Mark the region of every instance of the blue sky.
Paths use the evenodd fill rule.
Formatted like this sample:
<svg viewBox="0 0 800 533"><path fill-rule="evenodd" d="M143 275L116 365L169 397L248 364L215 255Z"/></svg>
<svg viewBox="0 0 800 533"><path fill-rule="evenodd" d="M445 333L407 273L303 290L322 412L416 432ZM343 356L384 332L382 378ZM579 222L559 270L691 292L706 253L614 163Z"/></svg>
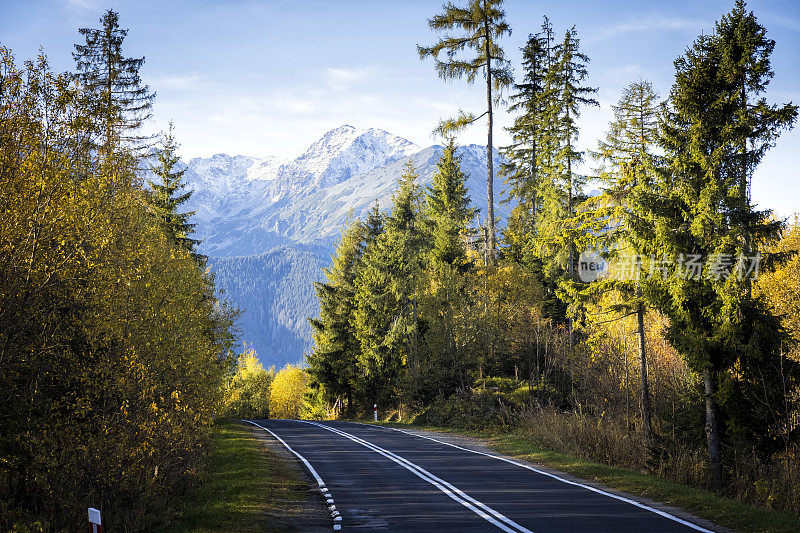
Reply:
<svg viewBox="0 0 800 533"><path fill-rule="evenodd" d="M439 11L442 2L405 0L306 1L115 0L0 0L0 43L11 48L19 60L33 57L42 46L56 70L72 69L71 51L80 27L95 26L105 8L119 10L121 26L131 29L124 45L129 56L147 56L141 77L158 93L151 130L160 130L173 119L184 158L220 153L293 157L327 130L346 123L359 127L379 127L425 146L435 142L430 133L440 117L452 115L458 108L479 111L485 99L482 87L437 79L431 62L418 60L415 44L431 44L435 38L425 20ZM591 57L589 84L599 88L600 109L586 109L581 120L581 146L591 149L603 134L622 88L640 76L650 80L664 97L668 92L673 78L673 62L700 32L711 33L714 21L733 6L733 1L648 2L584 0L536 1L507 0L506 13L514 33L503 43L518 72L520 49L529 34L537 31L543 14L548 14L558 34L575 24L584 50ZM748 4L777 43L773 58L775 76L767 94L769 101L800 103L800 3L795 0L768 0ZM753 201L784 216L800 210L798 175L800 164L800 127L783 135L758 170L753 183ZM485 127L477 124L458 139L463 143L485 143ZM496 137L497 146L507 142L508 136L500 130ZM510 117L498 112L499 126L509 125Z"/></svg>

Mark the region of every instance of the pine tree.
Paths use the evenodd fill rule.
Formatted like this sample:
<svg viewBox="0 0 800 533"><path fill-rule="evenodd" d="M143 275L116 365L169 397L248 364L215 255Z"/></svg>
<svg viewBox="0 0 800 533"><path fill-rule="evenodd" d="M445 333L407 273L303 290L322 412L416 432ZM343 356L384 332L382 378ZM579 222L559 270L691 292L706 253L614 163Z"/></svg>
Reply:
<svg viewBox="0 0 800 533"><path fill-rule="evenodd" d="M478 117L461 112L458 119L447 121L440 126L441 133L446 133L458 130L486 115L488 119L487 156L487 215L489 256L493 262L496 258L496 242L494 208L493 125L493 109L503 90L513 82L511 68L498 41L505 35L510 35L511 30L505 19L505 13L501 8L503 0L470 0L466 8L447 3L443 7L443 13L428 20L429 27L436 32L458 29L464 33L458 37L446 36L430 47L417 46L420 58L433 57L438 75L443 79L459 79L465 77L468 83L473 83L482 70L486 83L486 112ZM473 49L477 53L473 59L458 59L456 54L466 48ZM443 51L447 59L443 61L438 58Z"/></svg>
<svg viewBox="0 0 800 533"><path fill-rule="evenodd" d="M146 58L126 58L121 47L128 31L118 26L118 12L109 9L100 20L101 29L83 28L78 31L85 39L85 44L75 44L73 55L77 68L79 81L89 97L87 113L93 122L90 127L95 138L94 145L107 158L118 148L128 148L139 151L147 147L146 143L151 137L141 135L137 131L149 117L155 94L150 92L148 86L142 84L139 72Z"/></svg>
<svg viewBox="0 0 800 533"><path fill-rule="evenodd" d="M150 211L157 221L170 243L186 250L193 254L199 263L203 264L205 260L201 255L196 253L196 247L200 241L191 238L196 224L189 222L189 218L194 215L194 211L184 212L179 212L180 206L187 202L192 195L192 191L183 192L186 186L183 179L186 169L180 169L176 168L180 160L177 154L178 145L173 134L174 129L171 122L168 132L162 135L161 146L156 153L157 165L151 166L151 170L159 181L149 180L151 190L148 198Z"/></svg>
<svg viewBox="0 0 800 533"><path fill-rule="evenodd" d="M437 172L433 175L432 185L427 192L427 203L428 217L431 221L433 237L432 255L435 261L458 269L466 263L466 249L464 239L469 232L468 227L477 210L470 207L470 199L466 184L467 177L460 168L460 159L456 154L456 147L451 137L437 164Z"/></svg>
<svg viewBox="0 0 800 533"><path fill-rule="evenodd" d="M751 36L763 36L764 30L738 1L735 9L717 23L715 35L698 37L691 48L675 61L676 75L660 140L665 156L665 165L658 169L651 192L641 191L633 197L630 228L646 252L663 261L673 261L668 276L650 276L643 285L649 302L669 317L668 340L686 359L690 368L702 376L705 399L705 428L714 487L723 486L722 440L768 453L775 444L767 437L770 418L784 408L778 360L782 335L778 319L769 314L764 303L751 295L752 276L747 273L757 259L750 256L752 244L775 239L782 223L769 221L768 212L755 210L743 192L743 168L750 170L783 129L791 126L798 111L791 103L780 107L767 105L752 107L745 103L765 89L772 74L767 60L772 47L740 46L745 32L730 31L734 27L749 28ZM700 276L688 268L688 259L700 256L704 262ZM741 80L746 80L744 100L741 91ZM743 152L749 155L743 166Z"/></svg>

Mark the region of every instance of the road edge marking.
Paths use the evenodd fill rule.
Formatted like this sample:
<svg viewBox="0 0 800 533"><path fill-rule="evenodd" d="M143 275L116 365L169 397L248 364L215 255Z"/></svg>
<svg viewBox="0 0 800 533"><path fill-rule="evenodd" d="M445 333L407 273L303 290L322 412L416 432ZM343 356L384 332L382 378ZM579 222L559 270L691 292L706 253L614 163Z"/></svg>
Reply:
<svg viewBox="0 0 800 533"><path fill-rule="evenodd" d="M499 460L534 472L557 480L567 484L574 485L599 494L621 501L671 520L703 533L715 533L712 531L692 522L683 519L666 512L647 505L632 499L605 491L601 489L563 478L559 476L516 461L508 458L488 453L470 449L423 435L413 433L397 428L377 425L380 427L400 432L408 435L425 439L465 451ZM351 422L353 423L376 428L376 424L365 424L358 422Z"/></svg>
<svg viewBox="0 0 800 533"><path fill-rule="evenodd" d="M334 522L341 522L342 518L338 511L336 510L335 503L329 492L326 485L319 474L305 457L304 457L288 445L284 440L271 430L250 420L241 420L268 432L271 435L285 447L290 452L295 455L308 470L317 482L319 490L326 499L327 504L331 513L331 517ZM332 530L337 531L341 530L341 524L335 523Z"/></svg>
<svg viewBox="0 0 800 533"><path fill-rule="evenodd" d="M383 456L408 470L421 479L431 484L456 502L461 504L479 516L507 533L533 533L532 531L519 524L480 501L470 496L453 485L428 471L422 467L394 453L366 440L336 428L315 422L304 420L299 421L325 429L355 442Z"/></svg>

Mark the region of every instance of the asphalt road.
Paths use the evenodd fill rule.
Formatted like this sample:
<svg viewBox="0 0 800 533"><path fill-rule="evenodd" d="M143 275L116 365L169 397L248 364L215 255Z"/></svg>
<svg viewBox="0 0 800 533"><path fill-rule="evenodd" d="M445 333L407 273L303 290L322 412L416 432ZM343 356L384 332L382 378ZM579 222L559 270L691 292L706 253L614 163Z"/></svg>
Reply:
<svg viewBox="0 0 800 533"><path fill-rule="evenodd" d="M321 486L332 513L332 525L335 530L470 532L484 531L533 532L684 532L708 530L661 510L582 484L578 481L565 481L524 463L516 463L388 428L336 421L314 422L287 420L259 420L254 423L267 430L295 453Z"/></svg>

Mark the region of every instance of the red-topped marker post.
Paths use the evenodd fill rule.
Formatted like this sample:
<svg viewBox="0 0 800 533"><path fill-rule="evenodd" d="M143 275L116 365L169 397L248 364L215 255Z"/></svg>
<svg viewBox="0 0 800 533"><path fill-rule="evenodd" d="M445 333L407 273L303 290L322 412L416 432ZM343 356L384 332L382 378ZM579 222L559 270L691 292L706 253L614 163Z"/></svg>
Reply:
<svg viewBox="0 0 800 533"><path fill-rule="evenodd" d="M374 406L374 421L377 422L377 403L375 403Z"/></svg>

